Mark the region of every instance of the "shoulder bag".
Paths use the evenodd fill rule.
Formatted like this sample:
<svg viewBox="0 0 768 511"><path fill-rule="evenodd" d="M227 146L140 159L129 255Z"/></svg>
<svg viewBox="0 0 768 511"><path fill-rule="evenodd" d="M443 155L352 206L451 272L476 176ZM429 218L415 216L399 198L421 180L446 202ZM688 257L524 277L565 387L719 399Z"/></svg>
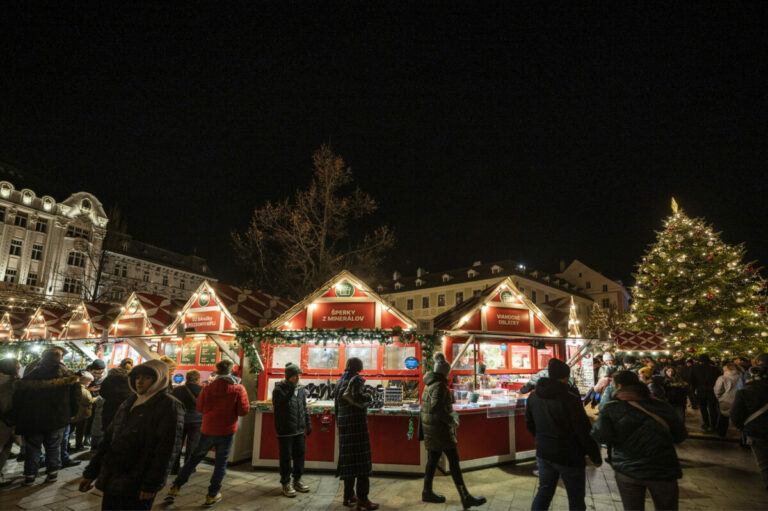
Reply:
<svg viewBox="0 0 768 511"><path fill-rule="evenodd" d="M745 426L749 423L757 418L767 411L768 411L768 403L764 405L759 409L753 413L745 420L744 425Z"/></svg>
<svg viewBox="0 0 768 511"><path fill-rule="evenodd" d="M662 425L664 429L668 432L670 432L670 429L666 421L656 414L650 411L643 407L635 401L627 401L628 404L638 409L646 414Z"/></svg>
<svg viewBox="0 0 768 511"><path fill-rule="evenodd" d="M346 389L343 395L342 394L342 399L348 403L358 408L362 409L366 408L366 404L357 402L354 397L351 391L354 381L360 376L356 375L350 379Z"/></svg>

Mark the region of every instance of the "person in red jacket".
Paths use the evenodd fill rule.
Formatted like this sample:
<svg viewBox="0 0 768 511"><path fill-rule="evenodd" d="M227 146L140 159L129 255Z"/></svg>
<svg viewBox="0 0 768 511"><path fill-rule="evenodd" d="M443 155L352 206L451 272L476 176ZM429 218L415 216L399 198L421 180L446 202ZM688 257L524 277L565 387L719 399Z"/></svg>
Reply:
<svg viewBox="0 0 768 511"><path fill-rule="evenodd" d="M232 374L233 364L230 360L221 360L216 365L216 379L204 388L197 399L196 408L203 416L200 439L192 456L184 464L172 485L166 498L166 503L172 503L178 495L181 487L187 482L197 466L211 448L215 447L216 452L214 468L204 506L211 506L220 501L222 497L220 492L232 443L238 424L238 418L249 413L250 406L245 388L239 383L239 379Z"/></svg>

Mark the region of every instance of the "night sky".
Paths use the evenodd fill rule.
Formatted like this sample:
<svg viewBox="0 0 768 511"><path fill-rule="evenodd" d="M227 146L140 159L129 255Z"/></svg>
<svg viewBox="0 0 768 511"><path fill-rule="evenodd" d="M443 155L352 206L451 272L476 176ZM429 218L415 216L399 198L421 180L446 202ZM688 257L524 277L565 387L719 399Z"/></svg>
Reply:
<svg viewBox="0 0 768 511"><path fill-rule="evenodd" d="M559 260L576 258L612 277L629 281L632 269L667 214L672 194L690 215L707 217L730 243L746 242L748 257L768 262L766 178L768 123L768 7L765 2L679 5L678 10L630 5L530 2L463 2L418 10L410 3L374 2L255 2L206 4L114 2L102 10L20 2L13 10L5 6L0 27L0 159L23 171L10 180L61 200L79 189L94 193L108 208L118 202L135 238L179 251L207 256L216 275L231 283L239 280L227 233L244 227L254 207L283 197L310 181L312 152L326 141L349 163L360 186L381 202L375 221L395 227L399 242L386 269L408 273L420 265L433 272L503 258L521 259L531 267L556 272Z"/></svg>

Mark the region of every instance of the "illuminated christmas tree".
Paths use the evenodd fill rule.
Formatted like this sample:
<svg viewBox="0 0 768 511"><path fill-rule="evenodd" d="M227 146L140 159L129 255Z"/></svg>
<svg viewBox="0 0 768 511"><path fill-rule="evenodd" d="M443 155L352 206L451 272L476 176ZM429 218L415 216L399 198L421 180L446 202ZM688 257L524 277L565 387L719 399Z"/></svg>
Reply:
<svg viewBox="0 0 768 511"><path fill-rule="evenodd" d="M636 282L632 292L634 298L628 325L633 330L661 331L665 335L671 347L677 351L733 354L757 352L768 345L768 321L766 317L766 301L765 284L753 262L743 262L745 251L743 244L732 246L723 242L720 237L702 218L688 218L672 199L672 215L664 220L663 230L657 232L657 240L644 255L635 275Z"/></svg>
<svg viewBox="0 0 768 511"><path fill-rule="evenodd" d="M597 303L593 303L590 312L588 321L584 331L584 336L587 338L598 338L600 330L608 330L609 328L608 316L600 307Z"/></svg>

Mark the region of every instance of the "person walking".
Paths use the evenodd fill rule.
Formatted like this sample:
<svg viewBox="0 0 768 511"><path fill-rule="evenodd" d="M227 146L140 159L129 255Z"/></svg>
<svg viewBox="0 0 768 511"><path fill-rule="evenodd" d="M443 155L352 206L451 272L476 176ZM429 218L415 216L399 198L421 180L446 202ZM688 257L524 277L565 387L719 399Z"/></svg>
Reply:
<svg viewBox="0 0 768 511"><path fill-rule="evenodd" d="M433 371L426 374L424 381L425 387L423 392L419 426L420 440L424 439L424 444L428 454L424 477L422 501L434 503L445 503L446 497L433 491L433 481L438 462L444 452L448 460L452 478L457 489L464 509L485 504L486 498L473 496L467 491L460 466L457 445L456 429L459 423L459 416L453 409L453 401L447 380L451 368L442 353L435 353Z"/></svg>
<svg viewBox="0 0 768 511"><path fill-rule="evenodd" d="M24 486L33 484L38 474L40 462L41 448L45 446L46 482L52 482L57 480L58 471L61 467L61 445L66 428L71 418L77 414L80 397L80 386L77 375L68 370L61 362L66 350L60 347L46 349L42 354L39 363L30 371L26 371L24 377L16 382L13 397L13 408L16 424L16 433L23 435L25 448L24 471Z"/></svg>
<svg viewBox="0 0 768 511"><path fill-rule="evenodd" d="M0 487L4 487L12 484L12 481L7 481L3 478L2 473L6 462L10 455L15 435L15 431L13 415L13 393L14 385L19 378L19 374L20 365L15 358L4 358L0 360Z"/></svg>
<svg viewBox="0 0 768 511"><path fill-rule="evenodd" d="M186 383L174 389L172 395L178 399L184 407L185 411L183 437L183 441L182 445L186 445L185 449L184 462L188 462L198 443L201 433L200 429L202 423L203 415L197 410L196 406L197 400L203 388L200 384L200 371L193 369L186 372ZM179 452L171 472L172 474L177 475L180 468L181 452Z"/></svg>
<svg viewBox="0 0 768 511"><path fill-rule="evenodd" d="M681 421L685 424L685 414L688 396L688 390L689 384L679 375L678 370L675 366L668 366L665 371L664 389L667 401L673 408Z"/></svg>
<svg viewBox="0 0 768 511"><path fill-rule="evenodd" d="M84 369L93 375L94 379L89 385L88 389L92 394L94 398L99 395L102 384L108 375L106 364L102 359L95 359ZM91 446L91 431L94 418L92 415L85 423L79 433L76 428L76 447L78 442L79 437L81 446Z"/></svg>
<svg viewBox="0 0 768 511"><path fill-rule="evenodd" d="M172 503L178 495L182 486L188 481L191 475L210 449L215 448L215 463L204 505L211 506L221 501L222 496L220 492L234 435L237 430L239 417L247 415L250 409L247 393L237 377L232 374L234 364L229 360L220 360L216 365L216 380L204 388L197 398L196 408L203 416L200 439L190 459L186 460L172 484L166 499L166 503Z"/></svg>
<svg viewBox="0 0 768 511"><path fill-rule="evenodd" d="M549 377L540 379L535 389L527 400L525 421L527 428L535 438L537 467L539 472L539 487L532 504L532 510L548 510L557 487L558 479L562 477L567 493L570 510L586 510L585 497L585 455L598 467L602 462L599 446L590 436L590 422L581 404L580 397L570 391L567 384L570 373L570 367L560 360L552 358L548 364Z"/></svg>
<svg viewBox="0 0 768 511"><path fill-rule="evenodd" d="M151 360L132 369L129 378L129 385L134 394L122 403L90 463L85 469L79 485L80 492L88 492L94 486L103 492L101 510L150 510L156 495L165 484L173 461L180 448L183 425L183 408L180 402L167 393L168 376L166 365L156 360Z"/></svg>
<svg viewBox="0 0 768 511"><path fill-rule="evenodd" d="M127 358L121 361L118 367L111 370L100 386L99 394L104 400L102 407L101 418L102 429L106 430L109 425L112 421L120 405L134 393L130 389L128 376L133 367L133 359Z"/></svg>
<svg viewBox="0 0 768 511"><path fill-rule="evenodd" d="M694 366L691 372L691 385L695 388L698 404L702 418L702 427L705 431L709 431L717 426L717 422L719 413L718 408L718 402L714 392L714 386L716 381L721 374L721 370L717 366L713 365L707 353L699 356L699 365Z"/></svg>
<svg viewBox="0 0 768 511"><path fill-rule="evenodd" d="M371 453L367 417L367 409L373 397L364 390L364 380L360 373L363 369L363 363L359 358L351 357L346 362L345 370L336 386L335 393L335 407L339 444L339 456L336 474L344 483L343 505L348 506L356 503L357 509L377 510L380 505L369 500L370 478L372 471Z"/></svg>
<svg viewBox="0 0 768 511"><path fill-rule="evenodd" d="M714 393L718 401L719 409L718 421L715 428L718 435L725 437L728 429L730 417L730 409L735 398L741 373L735 363L727 363L724 367L724 374L718 377L714 386Z"/></svg>
<svg viewBox="0 0 768 511"><path fill-rule="evenodd" d="M302 371L298 365L289 362L285 368L285 378L276 383L272 395L272 401L274 409L274 422L278 440L280 480L283 495L292 498L296 496L296 491L305 493L310 491L309 487L301 481L304 469L304 457L306 449L306 435L311 434L312 430L304 389L298 385ZM293 460L293 471L291 467L291 460ZM290 482L293 474L293 483Z"/></svg>
<svg viewBox="0 0 768 511"><path fill-rule="evenodd" d="M679 501L679 489L677 480L683 476L674 445L683 441L687 436L685 425L669 404L652 397L647 387L640 382L636 372L625 371L615 375L616 392L613 400L605 405L592 429L591 435L597 441L608 446L608 461L614 469L616 482L625 510L644 510L646 489L650 492L656 509L677 510Z"/></svg>
<svg viewBox="0 0 768 511"><path fill-rule="evenodd" d="M750 368L751 377L736 394L730 410L730 417L735 427L748 437L751 442L751 448L761 474L764 487L768 491L768 354L763 354L758 357L757 364Z"/></svg>

